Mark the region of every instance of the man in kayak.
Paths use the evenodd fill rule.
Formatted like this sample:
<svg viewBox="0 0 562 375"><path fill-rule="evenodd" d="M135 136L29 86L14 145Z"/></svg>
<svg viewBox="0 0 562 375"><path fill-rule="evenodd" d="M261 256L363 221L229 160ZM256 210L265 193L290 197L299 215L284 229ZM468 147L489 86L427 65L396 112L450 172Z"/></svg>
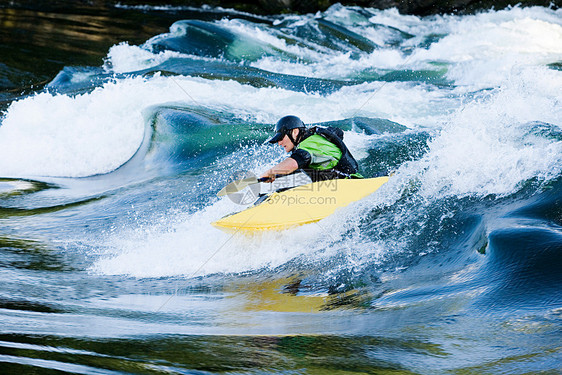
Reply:
<svg viewBox="0 0 562 375"><path fill-rule="evenodd" d="M300 169L307 173L313 182L323 180L328 180L342 178L363 178L358 172L358 164L346 146L343 142L343 131L338 128L316 126L309 128L296 116L285 116L278 121L275 127L276 134L268 141L272 144L276 143L283 147L287 153L292 153L289 157L267 171L261 177L272 183L277 176L290 174Z"/></svg>

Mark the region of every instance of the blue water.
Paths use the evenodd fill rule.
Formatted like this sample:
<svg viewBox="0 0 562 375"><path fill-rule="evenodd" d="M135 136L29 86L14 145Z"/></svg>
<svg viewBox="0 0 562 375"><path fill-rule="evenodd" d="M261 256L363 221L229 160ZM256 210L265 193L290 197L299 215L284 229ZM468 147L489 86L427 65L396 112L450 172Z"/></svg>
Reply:
<svg viewBox="0 0 562 375"><path fill-rule="evenodd" d="M0 128L0 363L1 373L120 373L239 374L286 373L499 374L560 373L562 366L562 74L562 11L540 7L485 11L474 15L420 17L401 15L397 11L335 5L322 14L261 16L213 8L118 7L103 17L124 17L119 27L133 34L136 20L145 20L144 41L112 40L108 32L98 37L109 46L70 48L57 38L51 49L60 57L55 61L41 45L48 38L3 42L2 50L13 50L20 58L0 57L2 114ZM279 232L232 236L209 225L212 221L245 207L215 195L236 171L262 172L286 156L279 147L263 144L277 119L288 114L298 115L308 124L339 126L366 177L394 171L390 181L374 194L317 223ZM84 20L78 17L68 35L78 47L96 33L79 27Z"/></svg>

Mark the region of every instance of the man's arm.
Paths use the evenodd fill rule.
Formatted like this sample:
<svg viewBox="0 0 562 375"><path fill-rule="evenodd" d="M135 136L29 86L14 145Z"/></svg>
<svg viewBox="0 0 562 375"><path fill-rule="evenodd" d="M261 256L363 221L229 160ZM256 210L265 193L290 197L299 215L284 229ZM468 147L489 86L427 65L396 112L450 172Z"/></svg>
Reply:
<svg viewBox="0 0 562 375"><path fill-rule="evenodd" d="M284 160L264 173L260 178L268 178L267 182L273 182L277 175L286 175L291 173L298 169L298 164L296 160L289 156L288 158Z"/></svg>

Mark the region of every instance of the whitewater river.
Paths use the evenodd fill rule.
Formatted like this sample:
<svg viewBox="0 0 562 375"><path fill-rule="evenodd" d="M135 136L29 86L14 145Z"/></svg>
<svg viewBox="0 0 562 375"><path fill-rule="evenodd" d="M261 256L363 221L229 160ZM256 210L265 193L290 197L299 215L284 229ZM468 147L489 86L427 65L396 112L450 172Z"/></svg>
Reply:
<svg viewBox="0 0 562 375"><path fill-rule="evenodd" d="M260 16L213 8L118 7L103 15L86 16L2 10L4 30L12 30L12 39L1 38L0 85L0 373L155 374L501 374L560 373L562 361L562 10L534 7L481 12L477 15L416 17L372 9L336 5L319 14ZM341 127L364 176L396 172L379 191L319 222L280 232L231 236L209 223L244 207L216 195L235 171L263 172L285 156L281 147L264 144L278 118L292 113L308 123ZM26 30L38 37L26 40Z"/></svg>

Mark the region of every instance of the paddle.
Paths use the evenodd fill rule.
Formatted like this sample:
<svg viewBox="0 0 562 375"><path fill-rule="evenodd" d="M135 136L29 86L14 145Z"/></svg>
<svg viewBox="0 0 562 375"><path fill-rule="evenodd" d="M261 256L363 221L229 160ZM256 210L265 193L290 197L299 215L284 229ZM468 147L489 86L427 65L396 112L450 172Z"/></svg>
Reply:
<svg viewBox="0 0 562 375"><path fill-rule="evenodd" d="M265 177L259 179L254 176L234 181L226 186L217 193L217 196L222 196L238 192L251 185L263 182L265 182L269 179Z"/></svg>

